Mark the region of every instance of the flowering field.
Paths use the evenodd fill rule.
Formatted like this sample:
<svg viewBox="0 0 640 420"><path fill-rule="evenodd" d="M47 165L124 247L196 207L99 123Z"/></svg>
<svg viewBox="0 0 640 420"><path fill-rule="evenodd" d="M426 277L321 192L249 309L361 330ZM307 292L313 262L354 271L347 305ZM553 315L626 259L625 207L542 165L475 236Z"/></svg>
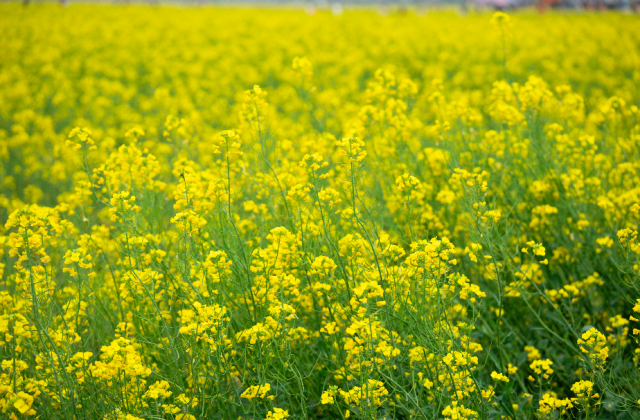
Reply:
<svg viewBox="0 0 640 420"><path fill-rule="evenodd" d="M365 10L310 15L294 10L30 5L1 4L0 17L0 417L4 419L535 419L640 419L640 243L640 18L615 14L474 14L464 17L445 12L380 14Z"/></svg>

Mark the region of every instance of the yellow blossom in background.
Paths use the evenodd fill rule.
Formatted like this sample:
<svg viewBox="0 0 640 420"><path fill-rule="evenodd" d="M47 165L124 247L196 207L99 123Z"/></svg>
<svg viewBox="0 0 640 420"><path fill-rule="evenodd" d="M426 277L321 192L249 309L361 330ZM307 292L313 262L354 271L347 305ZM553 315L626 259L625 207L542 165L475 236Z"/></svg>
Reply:
<svg viewBox="0 0 640 420"><path fill-rule="evenodd" d="M268 384L252 386L248 388L242 393L241 397L250 400L254 398L258 398L262 399L265 398L267 393L271 390L271 385L267 383Z"/></svg>
<svg viewBox="0 0 640 420"><path fill-rule="evenodd" d="M509 379L504 375L500 373L498 373L494 371L494 372L491 373L491 377L495 380L498 381L509 382Z"/></svg>

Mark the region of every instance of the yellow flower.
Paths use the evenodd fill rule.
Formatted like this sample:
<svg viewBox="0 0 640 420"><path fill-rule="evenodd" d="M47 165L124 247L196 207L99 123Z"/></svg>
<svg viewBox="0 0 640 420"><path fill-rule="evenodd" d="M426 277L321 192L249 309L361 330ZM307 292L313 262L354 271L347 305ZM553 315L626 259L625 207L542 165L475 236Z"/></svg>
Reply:
<svg viewBox="0 0 640 420"><path fill-rule="evenodd" d="M504 375L500 373L494 371L491 373L491 377L495 380L498 381L509 382L509 378Z"/></svg>
<svg viewBox="0 0 640 420"><path fill-rule="evenodd" d="M541 375L546 379L548 379L550 375L554 372L551 366L553 363L550 359L546 359L544 360L534 360L530 365L530 367L536 374Z"/></svg>
<svg viewBox="0 0 640 420"><path fill-rule="evenodd" d="M571 389L579 398L592 396L591 395L593 387L593 383L590 381L581 381L574 383L571 388Z"/></svg>
<svg viewBox="0 0 640 420"><path fill-rule="evenodd" d="M14 407L22 414L26 414L31 411L31 407L34 401L34 397L24 392L18 392L17 397L19 398L13 403Z"/></svg>
<svg viewBox="0 0 640 420"><path fill-rule="evenodd" d="M147 398L155 399L162 398L167 398L171 396L173 392L169 391L170 386L168 382L161 380L151 385L144 395Z"/></svg>
<svg viewBox="0 0 640 420"><path fill-rule="evenodd" d="M267 416L265 420L283 420L289 418L289 412L279 408L274 408L274 410L267 413Z"/></svg>
<svg viewBox="0 0 640 420"><path fill-rule="evenodd" d="M529 361L533 361L541 358L541 355L539 351L533 346L525 346L524 350L527 352L527 357Z"/></svg>
<svg viewBox="0 0 640 420"><path fill-rule="evenodd" d="M510 16L503 12L499 11L495 12L494 12L491 18L491 24L495 25L496 26L504 26L509 24L510 22Z"/></svg>
<svg viewBox="0 0 640 420"><path fill-rule="evenodd" d="M603 367L609 355L609 348L606 346L607 342L606 337L595 328L591 328L584 333L583 333L581 338L576 341L580 346L580 350L585 354L587 354L590 362L594 367L601 368Z"/></svg>
<svg viewBox="0 0 640 420"><path fill-rule="evenodd" d="M268 382L267 384L252 386L248 387L241 395L242 398L245 398L251 401L254 398L264 399L266 397L271 399L274 397L267 397L266 394L271 390L271 386Z"/></svg>

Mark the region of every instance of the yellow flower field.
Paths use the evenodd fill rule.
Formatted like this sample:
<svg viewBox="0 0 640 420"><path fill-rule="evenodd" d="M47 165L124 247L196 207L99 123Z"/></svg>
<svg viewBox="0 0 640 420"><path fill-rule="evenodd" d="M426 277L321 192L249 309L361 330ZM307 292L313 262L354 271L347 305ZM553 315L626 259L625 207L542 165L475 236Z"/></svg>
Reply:
<svg viewBox="0 0 640 420"><path fill-rule="evenodd" d="M33 4L29 6L0 4L0 418L5 419L523 419L639 419L640 415L640 39L640 17L610 13L471 13L465 17L445 10L422 13L348 9L340 16L321 10L312 15L296 10Z"/></svg>

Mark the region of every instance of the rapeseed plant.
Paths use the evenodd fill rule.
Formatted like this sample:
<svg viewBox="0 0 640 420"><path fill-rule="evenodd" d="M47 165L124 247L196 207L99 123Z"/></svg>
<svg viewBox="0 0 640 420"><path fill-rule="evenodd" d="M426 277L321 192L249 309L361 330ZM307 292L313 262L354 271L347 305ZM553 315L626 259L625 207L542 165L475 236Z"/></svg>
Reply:
<svg viewBox="0 0 640 420"><path fill-rule="evenodd" d="M0 412L7 419L347 419L587 419L640 417L640 109L640 39L636 15L472 14L464 18L447 13L378 15L366 9L310 16L291 10L246 10L130 7L33 5L28 9L3 3L0 15L0 161Z"/></svg>

